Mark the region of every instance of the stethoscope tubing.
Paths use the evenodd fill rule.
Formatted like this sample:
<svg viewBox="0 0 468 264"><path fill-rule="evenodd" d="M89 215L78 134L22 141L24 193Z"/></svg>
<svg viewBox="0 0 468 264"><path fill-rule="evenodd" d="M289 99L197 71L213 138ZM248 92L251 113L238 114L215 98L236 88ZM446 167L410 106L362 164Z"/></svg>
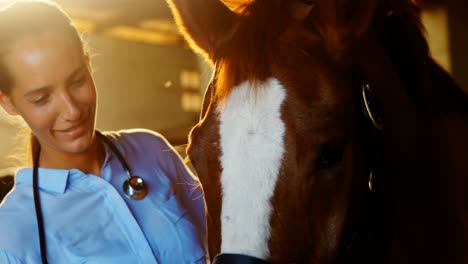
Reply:
<svg viewBox="0 0 468 264"><path fill-rule="evenodd" d="M39 237L40 246L41 258L43 264L47 264L48 263L46 255L46 243L42 212L40 201L38 183L38 171L40 151L40 145L39 145L33 159L33 192L35 208L37 222Z"/></svg>
<svg viewBox="0 0 468 264"><path fill-rule="evenodd" d="M147 187L142 178L138 176L132 176L130 168L120 152L110 139L109 139L100 132L95 130L97 139L105 143L117 157L122 166L127 174L128 178L123 185L124 192L129 199L136 200L143 199L147 193ZM41 260L43 264L48 264L47 257L45 231L42 212L38 182L38 173L40 153L40 144L39 146L34 154L33 161L33 194L38 230L40 246Z"/></svg>

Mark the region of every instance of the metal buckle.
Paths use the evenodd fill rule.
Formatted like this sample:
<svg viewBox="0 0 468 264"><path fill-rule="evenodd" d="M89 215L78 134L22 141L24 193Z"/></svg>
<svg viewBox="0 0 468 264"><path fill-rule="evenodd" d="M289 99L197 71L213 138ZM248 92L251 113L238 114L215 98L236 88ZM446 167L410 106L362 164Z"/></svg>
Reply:
<svg viewBox="0 0 468 264"><path fill-rule="evenodd" d="M366 109L368 115L373 124L376 129L381 130L383 129L383 125L381 120L380 113L377 103L373 94L372 88L371 88L369 84L364 84L362 87L362 94L364 105Z"/></svg>

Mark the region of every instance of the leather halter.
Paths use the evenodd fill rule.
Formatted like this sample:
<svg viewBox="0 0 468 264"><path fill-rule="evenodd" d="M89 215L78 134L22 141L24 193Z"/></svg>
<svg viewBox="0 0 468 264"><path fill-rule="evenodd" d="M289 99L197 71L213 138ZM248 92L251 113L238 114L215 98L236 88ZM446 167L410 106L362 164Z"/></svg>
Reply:
<svg viewBox="0 0 468 264"><path fill-rule="evenodd" d="M365 193L363 199L362 208L356 224L348 229L349 233L344 235L338 257L338 263L377 263L381 262L383 256L388 256L391 245L391 235L393 227L391 212L389 210L391 202L389 179L390 175L386 174L384 163L384 141L385 125L382 121L382 115L374 89L373 83L368 83L368 76L361 72L362 68L355 61L353 76L353 86L355 90L355 102L362 102L357 106L362 108L356 111L358 118L357 122L358 126L358 130L365 155L364 159L369 170L369 192ZM385 23L394 24L396 16L394 14L395 7L393 1L384 1L385 19ZM398 71L397 66L395 70Z"/></svg>
<svg viewBox="0 0 468 264"><path fill-rule="evenodd" d="M364 257L371 262L384 253L386 238L389 222L385 209L385 187L386 189L383 161L383 126L380 109L376 98L373 92L373 85L362 81L366 79L355 73L354 75L355 101L360 102L357 106L357 125L358 132L361 138L361 143L364 149L366 163L369 169L368 191L364 193L360 211L355 224L346 228L341 243L337 258L337 263L353 263L357 260L361 262Z"/></svg>

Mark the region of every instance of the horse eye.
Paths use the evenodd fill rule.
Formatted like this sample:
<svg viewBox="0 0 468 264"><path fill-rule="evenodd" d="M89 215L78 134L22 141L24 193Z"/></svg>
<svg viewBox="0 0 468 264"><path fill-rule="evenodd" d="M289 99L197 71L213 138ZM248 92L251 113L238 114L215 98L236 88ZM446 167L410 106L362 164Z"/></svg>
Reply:
<svg viewBox="0 0 468 264"><path fill-rule="evenodd" d="M326 169L330 169L336 166L340 163L343 158L344 148L344 144L341 142L328 142L326 143L321 145L319 152L319 155L317 156L316 165L315 169L321 170Z"/></svg>

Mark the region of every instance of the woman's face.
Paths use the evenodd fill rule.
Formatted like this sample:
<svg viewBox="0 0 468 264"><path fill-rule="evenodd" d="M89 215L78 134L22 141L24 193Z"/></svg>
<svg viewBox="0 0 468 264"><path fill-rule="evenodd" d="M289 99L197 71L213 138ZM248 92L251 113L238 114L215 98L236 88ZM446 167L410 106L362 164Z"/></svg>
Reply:
<svg viewBox="0 0 468 264"><path fill-rule="evenodd" d="M21 115L41 144L42 151L55 151L71 153L80 153L87 150L93 141L96 110L96 90L90 72L88 59L83 53L78 43L73 42L72 38L55 31L52 31L30 36L21 39L13 44L4 58L4 62L14 81L14 84L9 95L0 93L0 103L7 112L14 115Z"/></svg>

